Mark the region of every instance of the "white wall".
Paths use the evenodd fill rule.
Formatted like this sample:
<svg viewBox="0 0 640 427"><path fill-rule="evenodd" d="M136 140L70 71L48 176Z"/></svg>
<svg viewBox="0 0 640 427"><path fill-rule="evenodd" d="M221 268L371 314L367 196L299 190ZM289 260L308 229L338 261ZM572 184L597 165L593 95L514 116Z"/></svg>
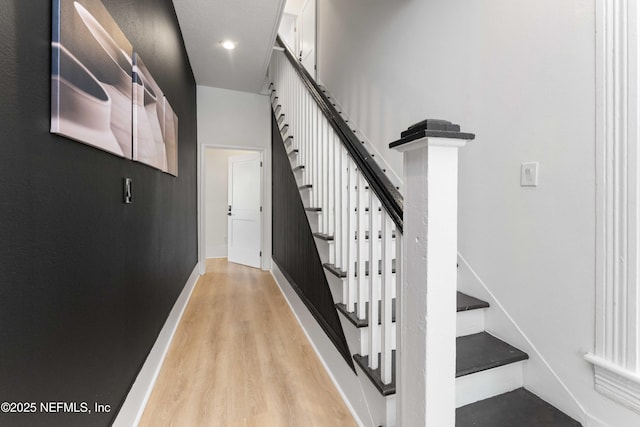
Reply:
<svg viewBox="0 0 640 427"><path fill-rule="evenodd" d="M582 357L594 348L595 131L594 18L595 0L484 0L473 2L457 0L408 1L358 0L319 0L319 78L401 177L401 157L386 148L409 125L425 118L449 119L462 125L463 130L476 133L478 138L461 151L460 163L459 250L587 412L613 427L640 426L640 417L594 391L593 369ZM540 161L540 185L536 188L519 187L520 163L527 161ZM536 386L535 372L528 371L527 382Z"/></svg>
<svg viewBox="0 0 640 427"><path fill-rule="evenodd" d="M285 5L284 12L285 13L296 15L299 15L303 7L307 0L287 0Z"/></svg>
<svg viewBox="0 0 640 427"><path fill-rule="evenodd" d="M227 214L228 208L228 165L229 157L249 153L250 151L219 149L209 148L205 150L205 165L204 169L205 181L204 189L205 195L205 210L206 214L205 223L205 254L206 258L222 258L227 257L228 218Z"/></svg>
<svg viewBox="0 0 640 427"><path fill-rule="evenodd" d="M200 202L199 210L200 214L207 211L204 201L203 188L206 184L203 178L205 152L204 147L218 147L230 149L254 149L263 150L264 171L263 182L263 192L265 202L263 206L263 269L269 270L271 265L271 110L269 97L256 94L202 86L197 86L197 93L199 161L200 170L199 174ZM199 221L200 227L200 258L204 259L206 255L205 241L206 229L205 222L201 216Z"/></svg>

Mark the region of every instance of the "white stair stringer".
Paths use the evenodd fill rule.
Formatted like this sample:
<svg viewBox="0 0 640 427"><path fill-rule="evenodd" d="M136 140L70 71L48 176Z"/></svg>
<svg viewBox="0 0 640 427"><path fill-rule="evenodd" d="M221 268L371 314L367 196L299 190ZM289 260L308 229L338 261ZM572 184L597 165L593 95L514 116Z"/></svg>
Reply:
<svg viewBox="0 0 640 427"><path fill-rule="evenodd" d="M397 427L396 416L396 402L397 398L395 394L387 396L383 396L377 388L373 384L361 368L356 364L356 369L358 378L369 408L369 410L375 426L393 427Z"/></svg>
<svg viewBox="0 0 640 427"><path fill-rule="evenodd" d="M384 396L380 393L358 365L354 363L357 372L357 376L367 403L370 414L373 419L373 426L396 427L396 395ZM368 339L369 335L368 327L357 328L340 313L338 313L349 348L352 354L359 354L364 355L368 354ZM334 303L343 303L343 288L346 278L339 278L324 268L324 273L330 288ZM322 263L333 263L334 251L333 247L335 242L325 240L315 237L314 241ZM321 212L305 211L312 234L318 232ZM298 189L305 208L312 207L324 208L320 206L310 206L311 189ZM299 170L293 172L298 187L308 184L302 181L303 174ZM297 162L290 157L292 171L298 166ZM394 326L392 338L396 343L395 333L396 329ZM354 274L354 272L347 269L348 274ZM375 326L378 330L381 326L376 324ZM282 137L286 138L287 132ZM397 348L394 344L393 349Z"/></svg>

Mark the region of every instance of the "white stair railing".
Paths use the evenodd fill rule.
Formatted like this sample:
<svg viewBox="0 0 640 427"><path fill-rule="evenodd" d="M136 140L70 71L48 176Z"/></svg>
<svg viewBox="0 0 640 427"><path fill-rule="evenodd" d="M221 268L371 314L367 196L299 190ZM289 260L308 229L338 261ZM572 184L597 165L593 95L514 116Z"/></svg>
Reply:
<svg viewBox="0 0 640 427"><path fill-rule="evenodd" d="M365 356L369 370L378 370L382 384L389 385L396 381L398 400L396 425L437 427L455 425L455 322L457 231L457 185L458 149L474 138L474 134L462 133L459 126L443 120L427 120L410 127L391 147L404 152L405 190L407 195L404 205L396 187L361 145L337 111L290 52L282 50L273 54L269 70L272 91L272 103L282 127L283 138L296 152L290 158L294 169L304 166L297 174L298 185L310 192L303 199L318 217L309 221L315 231L331 242L328 257L334 271L343 272L341 302L358 320L367 321L365 345L360 345L361 356ZM394 349L398 352L396 374L394 375ZM397 319L392 318L395 304ZM403 341L411 344L403 348Z"/></svg>
<svg viewBox="0 0 640 427"><path fill-rule="evenodd" d="M297 155L291 155L292 167L305 166L297 175L299 186L311 186L309 196L309 208L320 208L316 231L333 239L329 254L329 263L346 274L342 291L342 303L361 320L368 319L368 346L363 356L367 356L370 369L381 369L383 383L392 384L392 353L396 346L393 331L392 306L396 291L397 276L392 265L400 265L396 243L401 240L391 217L344 145L340 137L311 95L284 52L274 52L270 67L270 76L272 84L272 101L274 109L279 108L278 117L285 116L280 125L290 124L283 137L293 136L292 142L288 144L287 151L298 150Z"/></svg>

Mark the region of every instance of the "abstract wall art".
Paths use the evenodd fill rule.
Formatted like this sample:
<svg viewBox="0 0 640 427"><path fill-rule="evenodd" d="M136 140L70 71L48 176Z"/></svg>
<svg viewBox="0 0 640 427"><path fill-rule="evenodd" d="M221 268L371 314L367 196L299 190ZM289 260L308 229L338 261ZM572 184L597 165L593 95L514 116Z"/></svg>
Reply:
<svg viewBox="0 0 640 427"><path fill-rule="evenodd" d="M133 159L140 162L177 176L177 118L163 92L138 54L134 52L133 63Z"/></svg>
<svg viewBox="0 0 640 427"><path fill-rule="evenodd" d="M132 159L177 176L178 130L178 118L163 92L126 37L100 0L53 0L51 132L98 148L128 159Z"/></svg>

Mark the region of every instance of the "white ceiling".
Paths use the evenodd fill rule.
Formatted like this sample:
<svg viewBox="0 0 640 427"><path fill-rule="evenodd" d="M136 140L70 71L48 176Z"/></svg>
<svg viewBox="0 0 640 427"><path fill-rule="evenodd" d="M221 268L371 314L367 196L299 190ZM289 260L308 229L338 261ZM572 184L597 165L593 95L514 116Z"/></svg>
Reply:
<svg viewBox="0 0 640 427"><path fill-rule="evenodd" d="M209 86L257 93L261 91L265 79L268 63L286 0L173 0L174 5L196 81L198 85ZM230 51L223 49L219 44L227 38L237 43L236 49Z"/></svg>

